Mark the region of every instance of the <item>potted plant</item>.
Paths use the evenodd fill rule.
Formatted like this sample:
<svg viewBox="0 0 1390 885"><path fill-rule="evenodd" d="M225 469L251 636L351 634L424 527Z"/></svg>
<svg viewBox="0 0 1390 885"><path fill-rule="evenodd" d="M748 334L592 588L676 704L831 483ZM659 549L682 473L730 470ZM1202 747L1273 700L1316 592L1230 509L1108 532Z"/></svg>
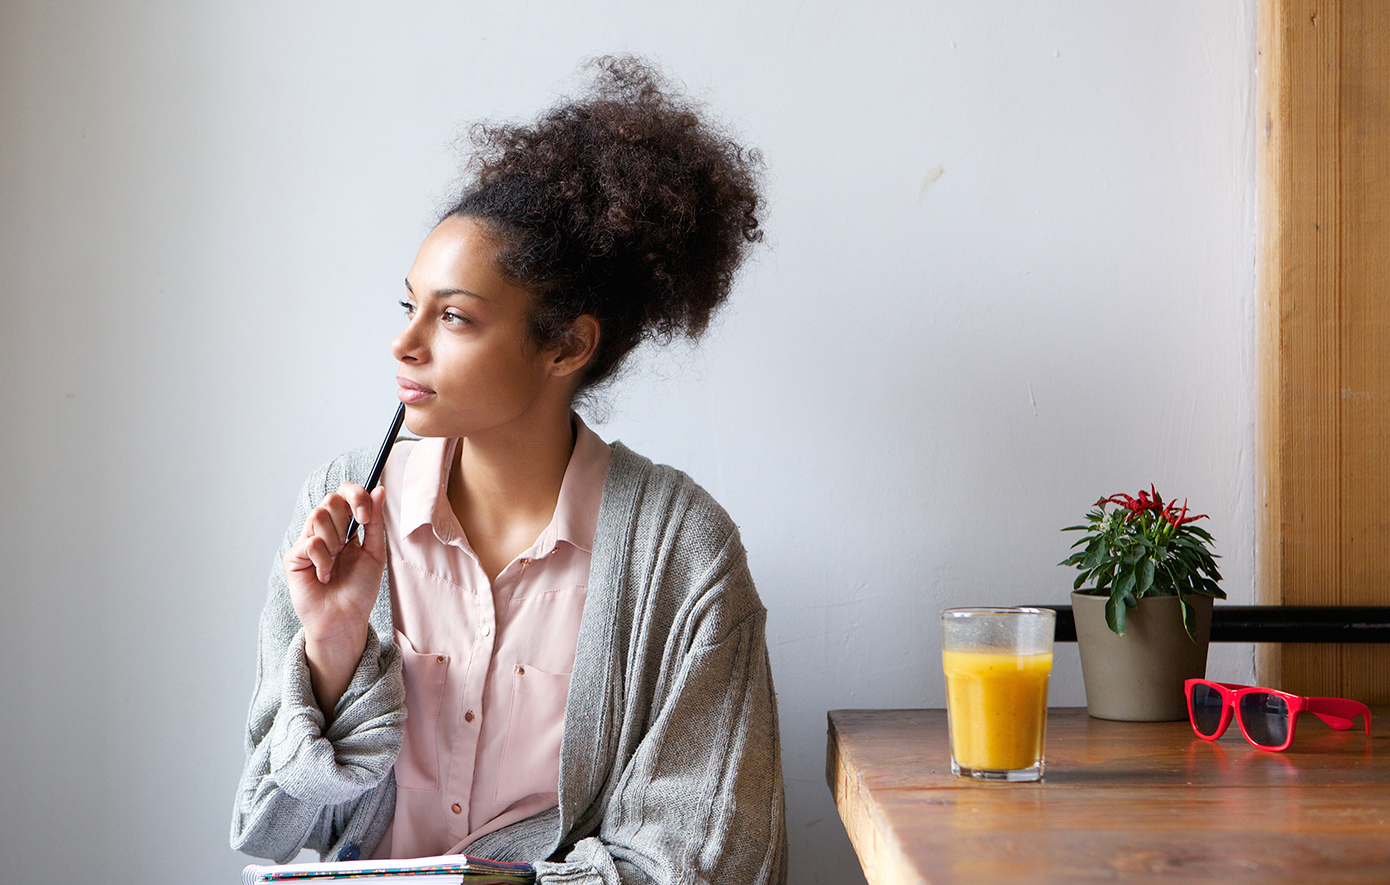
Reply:
<svg viewBox="0 0 1390 885"><path fill-rule="evenodd" d="M1213 598L1224 598L1209 532L1194 524L1206 514L1189 515L1187 503L1164 502L1153 485L1134 497L1122 493L1098 500L1084 523L1062 529L1086 533L1072 547L1074 552L1060 564L1078 568L1072 600L1089 714L1097 718L1137 721L1178 720L1188 718L1182 681L1205 676Z"/></svg>

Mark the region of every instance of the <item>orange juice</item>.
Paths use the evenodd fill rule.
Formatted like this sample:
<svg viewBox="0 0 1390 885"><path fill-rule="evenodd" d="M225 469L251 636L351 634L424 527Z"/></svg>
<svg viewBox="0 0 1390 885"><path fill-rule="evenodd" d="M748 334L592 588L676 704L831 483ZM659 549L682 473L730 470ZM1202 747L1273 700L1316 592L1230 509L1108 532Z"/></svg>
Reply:
<svg viewBox="0 0 1390 885"><path fill-rule="evenodd" d="M1052 653L1024 654L989 652L943 651L943 666L946 680L952 755L958 767L979 770L1018 770L1035 766L1043 757L1047 701L1047 686L1053 658Z"/></svg>

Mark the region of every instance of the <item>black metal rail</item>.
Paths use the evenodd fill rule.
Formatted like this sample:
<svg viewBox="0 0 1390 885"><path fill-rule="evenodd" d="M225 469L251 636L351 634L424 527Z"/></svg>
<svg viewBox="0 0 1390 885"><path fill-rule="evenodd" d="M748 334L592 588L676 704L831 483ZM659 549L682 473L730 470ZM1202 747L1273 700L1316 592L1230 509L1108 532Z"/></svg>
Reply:
<svg viewBox="0 0 1390 885"><path fill-rule="evenodd" d="M1217 603L1213 608L1211 642L1341 643L1390 643L1390 606L1230 606ZM1055 638L1056 642L1076 642L1076 634L1072 608L1068 605L1044 605L1036 607L1053 609L1057 612Z"/></svg>

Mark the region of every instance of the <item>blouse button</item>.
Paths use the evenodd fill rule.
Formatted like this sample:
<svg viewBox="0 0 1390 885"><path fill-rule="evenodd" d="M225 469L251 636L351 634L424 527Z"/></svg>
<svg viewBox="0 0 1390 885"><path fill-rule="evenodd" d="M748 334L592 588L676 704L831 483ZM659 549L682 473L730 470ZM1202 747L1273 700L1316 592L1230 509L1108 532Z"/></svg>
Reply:
<svg viewBox="0 0 1390 885"><path fill-rule="evenodd" d="M485 623L482 627L480 632L483 637L488 637L491 632L491 626Z"/></svg>
<svg viewBox="0 0 1390 885"><path fill-rule="evenodd" d="M436 659L438 663L445 663L445 656L439 654Z"/></svg>
<svg viewBox="0 0 1390 885"><path fill-rule="evenodd" d="M524 675L526 671L524 667L518 665L517 670L517 675Z"/></svg>
<svg viewBox="0 0 1390 885"><path fill-rule="evenodd" d="M465 713L464 718L465 722L472 722L475 717L473 711L470 710Z"/></svg>
<svg viewBox="0 0 1390 885"><path fill-rule="evenodd" d="M457 814L461 814L462 808L460 804L455 803L451 807L452 812L457 815Z"/></svg>

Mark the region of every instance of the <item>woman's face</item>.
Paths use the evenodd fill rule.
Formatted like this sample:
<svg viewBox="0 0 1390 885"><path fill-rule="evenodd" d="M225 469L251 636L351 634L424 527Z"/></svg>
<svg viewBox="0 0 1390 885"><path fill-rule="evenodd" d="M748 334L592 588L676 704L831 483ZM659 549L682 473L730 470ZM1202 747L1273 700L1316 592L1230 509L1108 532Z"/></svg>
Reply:
<svg viewBox="0 0 1390 885"><path fill-rule="evenodd" d="M568 410L568 380L554 373L555 354L536 346L527 329L531 295L502 277L494 264L495 244L479 221L453 215L440 223L426 238L406 279L406 327L392 342L392 354L398 361L398 397L407 405L406 424L411 433L429 437L482 437L493 431L523 430L559 407Z"/></svg>

